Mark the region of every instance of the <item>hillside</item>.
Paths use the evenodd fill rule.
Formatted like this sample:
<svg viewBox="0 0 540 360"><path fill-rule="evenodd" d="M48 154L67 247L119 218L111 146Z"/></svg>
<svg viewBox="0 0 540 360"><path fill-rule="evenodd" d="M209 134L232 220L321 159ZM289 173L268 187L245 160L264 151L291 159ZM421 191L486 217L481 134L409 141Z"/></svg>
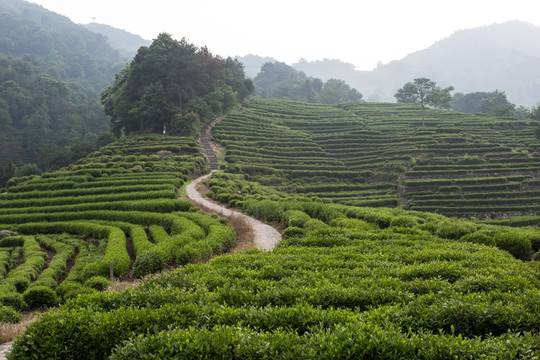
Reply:
<svg viewBox="0 0 540 360"><path fill-rule="evenodd" d="M283 241L272 251L251 250L206 260L230 247L235 234L217 219L197 211L186 201L173 199L187 177L207 170L192 138L138 135L126 137L77 162L63 171L13 181L6 194L0 196L0 227L21 233L0 240L0 323L20 320L17 310L72 300L40 317L13 345L11 360L38 358L56 359L229 358L297 358L308 359L389 357L427 359L459 358L471 354L489 359L512 358L532 358L540 353L537 339L540 322L539 262L529 261L540 246L540 230L533 228L515 229L447 218L435 214L383 208L379 209L332 204L302 199L279 201L280 193L247 182L254 177L247 166L236 184L243 186L238 194L259 192L256 196L237 204L248 214L283 227ZM309 108L315 123L323 124L313 116L313 105L259 101L239 115L267 114L271 109L284 120L279 126L259 118L258 129L278 129L293 142L302 140L302 130L286 131L285 125L296 115L298 126ZM137 288L120 292L98 292L106 286L110 262L114 265L114 277L151 273L170 264L181 266L177 270L148 278ZM221 181L235 175L217 172L207 184L218 193ZM350 111L336 107L317 106L318 113ZM302 142L297 142L299 156L318 151L316 146L302 151Z"/></svg>
<svg viewBox="0 0 540 360"><path fill-rule="evenodd" d="M119 51L120 55L127 60L133 58L141 46L145 46L148 47L152 42L144 39L138 35L133 34L121 29L118 29L105 24L91 23L82 25L82 26L94 32L102 35L106 37L109 45L113 48Z"/></svg>
<svg viewBox="0 0 540 360"><path fill-rule="evenodd" d="M108 45L106 38L71 22L68 18L46 10L40 6L20 0L0 0L0 126L2 135L0 139L0 165L11 161L20 167L26 163L35 163L43 170L66 165L72 160L70 145L81 140L92 152L98 133L108 130L109 120L104 114L100 101L101 90L113 81L115 74L125 62L118 52Z"/></svg>
<svg viewBox="0 0 540 360"><path fill-rule="evenodd" d="M380 65L372 71L363 71L355 70L354 66L337 60L301 61L291 66L309 75L324 80L331 78L342 79L362 93L367 101L394 102L395 91L413 78L424 77L432 79L443 87L453 85L458 92L467 93L481 91L505 91L510 102L528 107L536 105L540 100L540 79L531 75L540 73L540 48L537 40L540 36L540 28L526 23L516 21L459 31L427 48L408 55L404 58ZM255 58L246 56L244 60L247 68L252 66L250 60Z"/></svg>
<svg viewBox="0 0 540 360"><path fill-rule="evenodd" d="M446 215L485 218L533 215L538 223L540 212L539 144L534 132L540 123L532 120L521 121L437 110L426 111L426 126L421 126L419 105L352 103L333 106L286 101L259 100L253 102L241 113L228 116L216 125L214 139L227 148L223 156L226 172L248 175L250 180L256 181L292 196L300 196L356 206L400 206L407 209L438 212ZM238 188L232 180L227 187L212 189L217 200L235 203L251 199L249 193L238 194Z"/></svg>

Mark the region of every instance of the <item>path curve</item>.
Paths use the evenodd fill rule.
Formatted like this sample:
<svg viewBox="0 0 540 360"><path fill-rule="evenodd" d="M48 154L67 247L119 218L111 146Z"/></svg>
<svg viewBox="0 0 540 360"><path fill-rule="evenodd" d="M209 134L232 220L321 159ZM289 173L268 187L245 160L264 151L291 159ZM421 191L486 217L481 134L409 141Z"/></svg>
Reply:
<svg viewBox="0 0 540 360"><path fill-rule="evenodd" d="M234 210L225 208L203 197L197 190L197 185L202 181L208 178L215 170L206 175L198 178L185 187L189 198L195 204L210 210L222 216L229 218L233 216L238 216L247 222L253 231L254 237L253 241L256 248L263 250L272 250L281 240L281 234L276 229L253 218Z"/></svg>

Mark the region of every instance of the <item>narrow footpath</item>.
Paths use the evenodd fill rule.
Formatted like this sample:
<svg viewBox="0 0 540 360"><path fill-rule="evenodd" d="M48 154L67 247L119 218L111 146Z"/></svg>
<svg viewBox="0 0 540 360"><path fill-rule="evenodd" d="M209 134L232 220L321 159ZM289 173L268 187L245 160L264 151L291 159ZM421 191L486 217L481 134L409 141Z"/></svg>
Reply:
<svg viewBox="0 0 540 360"><path fill-rule="evenodd" d="M186 189L189 198L195 204L220 215L229 218L234 216L239 218L249 225L253 233L254 238L253 241L255 247L262 250L272 250L281 240L281 234L274 228L255 219L234 210L228 209L210 201L202 196L197 189L197 185L202 181L206 179L214 172L218 170L218 162L210 140L212 133L212 126L222 118L218 118L203 127L201 131L201 138L202 150L208 159L210 164L211 172L208 174L198 178L189 184Z"/></svg>
<svg viewBox="0 0 540 360"><path fill-rule="evenodd" d="M197 185L202 181L209 177L215 170L210 173L195 180L189 184L186 188L187 193L189 198L194 204L228 218L236 216L243 220L250 226L254 236L253 242L255 247L262 250L272 250L281 240L281 235L277 230L270 226L237 211L225 208L206 199L197 191Z"/></svg>

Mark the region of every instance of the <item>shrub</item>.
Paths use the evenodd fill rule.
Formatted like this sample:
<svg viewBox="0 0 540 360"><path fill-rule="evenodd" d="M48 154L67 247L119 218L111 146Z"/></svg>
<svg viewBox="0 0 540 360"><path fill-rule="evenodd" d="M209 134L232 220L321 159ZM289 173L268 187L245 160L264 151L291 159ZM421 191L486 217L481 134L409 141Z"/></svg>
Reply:
<svg viewBox="0 0 540 360"><path fill-rule="evenodd" d="M56 292L58 295L64 302L70 299L76 298L79 294L90 294L98 292L96 289L84 286L77 282L73 281L66 280L59 285L56 289Z"/></svg>
<svg viewBox="0 0 540 360"><path fill-rule="evenodd" d="M136 278L141 278L146 275L151 274L163 270L167 264L166 261L167 257L161 249L155 248L147 251L137 257L134 263L133 269L132 276Z"/></svg>
<svg viewBox="0 0 540 360"><path fill-rule="evenodd" d="M22 310L24 306L23 298L22 294L18 293L3 293L5 294L0 294L0 305L8 306L14 308L15 310L22 311Z"/></svg>
<svg viewBox="0 0 540 360"><path fill-rule="evenodd" d="M85 282L84 286L95 289L99 291L104 291L109 285L109 281L107 278L100 276L93 276Z"/></svg>
<svg viewBox="0 0 540 360"><path fill-rule="evenodd" d="M528 238L517 232L510 231L506 231L495 234L494 241L497 247L508 252L518 259L525 260L529 260L532 252L531 242Z"/></svg>
<svg viewBox="0 0 540 360"><path fill-rule="evenodd" d="M266 200L261 201L249 200L244 202L243 206L246 213L259 219L260 220L268 222L278 222L281 220L283 213L283 209L280 203Z"/></svg>
<svg viewBox="0 0 540 360"><path fill-rule="evenodd" d="M21 321L22 319L22 315L10 306L6 306L0 305L0 323L17 323Z"/></svg>
<svg viewBox="0 0 540 360"><path fill-rule="evenodd" d="M287 228L282 232L282 238L285 239L291 238L294 237L299 237L303 236L305 232L304 231L302 228L292 226Z"/></svg>
<svg viewBox="0 0 540 360"><path fill-rule="evenodd" d="M303 228L307 221L311 220L311 217L302 211L298 210L288 210L283 213L282 220L283 225L288 226L299 227Z"/></svg>
<svg viewBox="0 0 540 360"><path fill-rule="evenodd" d="M487 245L491 246L495 246L496 245L493 236L489 236L488 234L481 232L476 232L474 233L468 234L462 237L460 240L461 241Z"/></svg>
<svg viewBox="0 0 540 360"><path fill-rule="evenodd" d="M329 226L322 221L318 219L310 219L304 224L304 228L306 231L310 231L322 228L325 228Z"/></svg>
<svg viewBox="0 0 540 360"><path fill-rule="evenodd" d="M398 227L411 228L417 225L418 223L416 219L414 217L410 216L398 216L394 218L393 218L391 222L390 223L390 227Z"/></svg>
<svg viewBox="0 0 540 360"><path fill-rule="evenodd" d="M44 286L34 286L26 290L23 295L23 299L29 309L34 309L40 307L44 305L50 307L58 305L58 299L57 295L51 288Z"/></svg>
<svg viewBox="0 0 540 360"><path fill-rule="evenodd" d="M16 288L17 292L22 293L27 289L30 284L30 280L27 278L21 277L18 277L14 278L10 278L8 281L13 284Z"/></svg>
<svg viewBox="0 0 540 360"><path fill-rule="evenodd" d="M448 221L439 226L435 234L436 235L442 238L457 240L468 234L476 231L476 226L472 223L468 221L456 220L451 220L453 221Z"/></svg>

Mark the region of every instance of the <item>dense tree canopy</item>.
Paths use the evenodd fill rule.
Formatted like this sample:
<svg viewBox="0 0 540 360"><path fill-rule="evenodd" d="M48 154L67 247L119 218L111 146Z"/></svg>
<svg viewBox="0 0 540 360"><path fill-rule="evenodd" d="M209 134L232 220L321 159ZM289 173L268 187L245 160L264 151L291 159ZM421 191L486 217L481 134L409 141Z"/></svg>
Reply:
<svg viewBox="0 0 540 360"><path fill-rule="evenodd" d="M15 59L0 55L0 127L3 137L0 149L0 158L6 158L9 154L9 160L17 162L27 162L36 163L43 166L46 161L47 151L55 147L64 147L78 139L93 139L98 133L107 130L108 121L94 92L76 83L67 83L41 71L41 62L36 57L25 57L21 59ZM7 149L11 139L20 139L13 150Z"/></svg>
<svg viewBox="0 0 540 360"><path fill-rule="evenodd" d="M169 34L161 33L149 47L141 47L133 60L117 74L114 84L104 89L102 93L102 100L106 114L111 117L111 128L116 135L127 134L137 131L189 135L196 131L199 122L224 113L244 100L253 90L253 85L250 79L245 79L242 64L229 58L225 59L212 55L206 47L198 48L184 39L176 41Z"/></svg>
<svg viewBox="0 0 540 360"><path fill-rule="evenodd" d="M54 169L64 163L69 163L91 148L95 148L94 142L100 133L108 129L109 121L100 103L100 91L114 79L114 74L126 63L119 53L108 45L105 37L90 31L62 16L49 11L38 5L22 0L0 0L0 162L3 166L0 176L0 188L7 178L14 175L18 167L19 173L34 173L38 170Z"/></svg>
<svg viewBox="0 0 540 360"><path fill-rule="evenodd" d="M304 72L299 71L284 63L280 62L267 62L262 66L259 74L255 77L254 82L256 89L256 94L265 98L285 99L309 102L312 103L324 103L328 104L345 102L362 101L362 94L342 80L330 79L325 83L320 79L307 76Z"/></svg>
<svg viewBox="0 0 540 360"><path fill-rule="evenodd" d="M511 116L515 114L516 108L514 104L510 103L507 99L506 92L496 90L492 92L476 92L467 94L459 93L454 94L452 101L452 108L458 111L468 113L483 113L496 116Z"/></svg>
<svg viewBox="0 0 540 360"><path fill-rule="evenodd" d="M413 82L408 82L400 89L394 95L398 102L409 103L416 103L422 105L422 126L424 126L424 112L425 106L429 106L437 108L450 108L450 104L452 99L450 92L454 90L452 86L442 89L436 85L436 82L426 78L415 78Z"/></svg>

